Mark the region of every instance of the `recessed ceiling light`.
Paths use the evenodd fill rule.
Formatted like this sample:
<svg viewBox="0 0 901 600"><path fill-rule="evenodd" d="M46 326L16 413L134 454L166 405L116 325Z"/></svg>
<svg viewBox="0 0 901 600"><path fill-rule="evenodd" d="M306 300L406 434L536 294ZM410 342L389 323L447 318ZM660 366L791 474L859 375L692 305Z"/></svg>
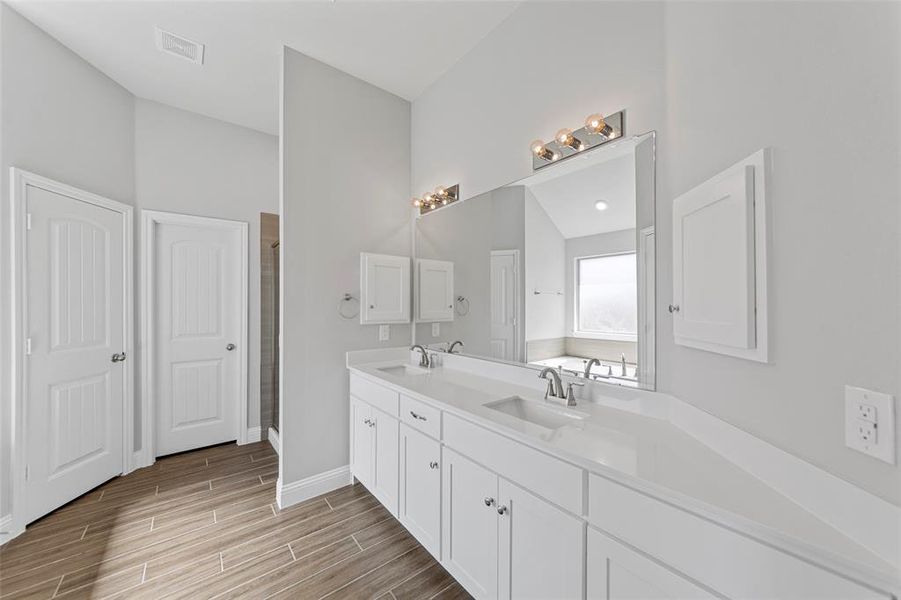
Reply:
<svg viewBox="0 0 901 600"><path fill-rule="evenodd" d="M606 201L600 200L599 200L594 205L597 210L602 211L606 210L608 208L608 204Z"/></svg>

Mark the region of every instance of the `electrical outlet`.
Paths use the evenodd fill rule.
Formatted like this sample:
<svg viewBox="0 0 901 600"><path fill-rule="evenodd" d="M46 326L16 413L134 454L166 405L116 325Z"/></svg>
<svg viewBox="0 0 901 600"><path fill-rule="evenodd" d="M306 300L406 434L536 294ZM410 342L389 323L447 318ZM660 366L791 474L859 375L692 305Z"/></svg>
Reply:
<svg viewBox="0 0 901 600"><path fill-rule="evenodd" d="M390 338L390 325L379 325L379 341L388 341Z"/></svg>
<svg viewBox="0 0 901 600"><path fill-rule="evenodd" d="M432 337L436 337L440 335L440 323L436 322L432 324L431 329L431 333Z"/></svg>
<svg viewBox="0 0 901 600"><path fill-rule="evenodd" d="M851 386L845 386L845 442L846 446L877 458L891 464L895 464L896 457L895 440L894 399L891 395Z"/></svg>

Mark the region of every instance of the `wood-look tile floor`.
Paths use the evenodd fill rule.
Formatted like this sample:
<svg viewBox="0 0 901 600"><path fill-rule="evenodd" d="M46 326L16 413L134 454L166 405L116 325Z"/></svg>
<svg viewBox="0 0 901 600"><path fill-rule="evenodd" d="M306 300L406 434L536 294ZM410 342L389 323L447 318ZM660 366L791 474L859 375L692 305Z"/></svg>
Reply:
<svg viewBox="0 0 901 600"><path fill-rule="evenodd" d="M361 485L349 486L280 511L275 504L277 457L267 442L239 446L228 444L160 459L153 466L110 481L29 526L26 532L0 548L0 599L95 598L379 598L385 600L470 598L468 594Z"/></svg>

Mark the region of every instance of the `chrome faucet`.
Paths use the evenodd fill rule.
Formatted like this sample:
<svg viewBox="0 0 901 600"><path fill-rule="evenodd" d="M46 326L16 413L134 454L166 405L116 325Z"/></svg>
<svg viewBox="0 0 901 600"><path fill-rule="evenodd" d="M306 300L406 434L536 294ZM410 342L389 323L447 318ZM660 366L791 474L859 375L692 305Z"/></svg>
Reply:
<svg viewBox="0 0 901 600"><path fill-rule="evenodd" d="M540 373L538 377L546 380L549 373L553 378L548 379L548 384L544 399L551 397L558 398L565 398L566 396L561 378L552 367L545 367Z"/></svg>
<svg viewBox="0 0 901 600"><path fill-rule="evenodd" d="M591 370L593 365L601 365L599 359L595 358L591 358L586 364L584 371L584 378L589 379L591 375Z"/></svg>
<svg viewBox="0 0 901 600"><path fill-rule="evenodd" d="M421 345L418 344L411 347L411 351L418 350L421 354L419 365L420 367L429 368L430 366L430 360L427 352L425 348Z"/></svg>
<svg viewBox="0 0 901 600"><path fill-rule="evenodd" d="M464 343L463 342L458 340L451 343L448 348L447 352L451 354L455 353L454 352L455 347L458 345L462 348L464 347Z"/></svg>

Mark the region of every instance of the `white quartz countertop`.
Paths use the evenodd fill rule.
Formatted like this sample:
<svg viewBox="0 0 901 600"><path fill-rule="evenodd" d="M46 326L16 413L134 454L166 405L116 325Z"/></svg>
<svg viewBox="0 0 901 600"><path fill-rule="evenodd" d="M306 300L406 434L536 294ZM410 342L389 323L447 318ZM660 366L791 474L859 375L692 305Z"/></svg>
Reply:
<svg viewBox="0 0 901 600"><path fill-rule="evenodd" d="M597 402L580 401L574 409L584 418L553 430L545 428L489 408L484 405L515 395L541 403L548 402L534 389L466 372L437 367L426 373L400 375L379 370L400 363L393 361L350 365L350 371L370 379L572 463L769 543L833 564L848 565L853 573L874 574L884 581L898 582L898 574L891 565L665 419L620 409Z"/></svg>

